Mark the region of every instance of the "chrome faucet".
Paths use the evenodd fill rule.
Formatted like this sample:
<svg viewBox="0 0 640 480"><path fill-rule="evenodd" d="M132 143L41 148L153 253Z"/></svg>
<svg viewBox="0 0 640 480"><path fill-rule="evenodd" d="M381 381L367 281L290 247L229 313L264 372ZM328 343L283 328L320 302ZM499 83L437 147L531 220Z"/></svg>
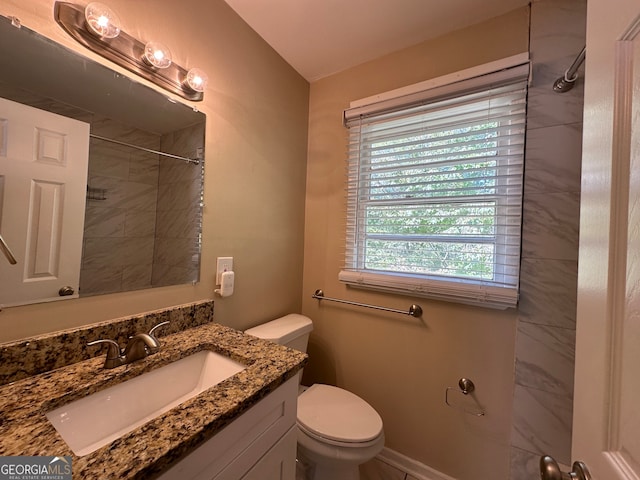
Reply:
<svg viewBox="0 0 640 480"><path fill-rule="evenodd" d="M119 345L116 341L108 339L101 339L90 342L86 345L91 346L105 343L108 347L104 365L104 369L110 369L145 358L158 352L160 348L160 343L154 334L157 328L169 324L169 320L158 324L153 327L148 334L144 333L139 333L130 338L125 348L121 349Z"/></svg>
<svg viewBox="0 0 640 480"><path fill-rule="evenodd" d="M124 350L124 363L130 363L156 353L159 351L160 345L157 339L153 336L143 333L139 333L130 338Z"/></svg>

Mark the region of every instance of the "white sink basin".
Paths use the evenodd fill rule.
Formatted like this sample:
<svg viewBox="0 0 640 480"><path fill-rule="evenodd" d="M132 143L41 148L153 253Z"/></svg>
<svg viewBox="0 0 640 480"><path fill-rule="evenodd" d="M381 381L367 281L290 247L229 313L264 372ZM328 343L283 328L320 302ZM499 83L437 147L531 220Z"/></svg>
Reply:
<svg viewBox="0 0 640 480"><path fill-rule="evenodd" d="M192 355L104 390L95 393L48 412L46 416L76 455L80 456L88 454L107 444L176 406L243 370L245 366L223 355L206 350Z"/></svg>

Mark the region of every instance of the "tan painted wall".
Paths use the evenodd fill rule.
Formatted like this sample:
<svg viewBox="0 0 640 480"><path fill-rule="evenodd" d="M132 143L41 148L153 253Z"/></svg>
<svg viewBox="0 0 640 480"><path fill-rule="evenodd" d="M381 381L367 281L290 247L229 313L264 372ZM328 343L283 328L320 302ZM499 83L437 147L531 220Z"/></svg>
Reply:
<svg viewBox="0 0 640 480"><path fill-rule="evenodd" d="M201 280L199 285L172 287L6 309L0 313L0 343L38 334L213 297L216 256L235 257L236 289L234 296L216 301L215 318L219 322L241 329L301 308L304 209L309 85L221 0L136 0L109 0L108 5L120 14L125 31L142 40L157 39L171 47L175 62L184 66L199 66L209 73L210 85L198 108L207 115L204 229ZM0 15L18 17L25 26L100 62L113 66L76 44L53 20L53 0L2 0ZM115 67L126 75L133 75Z"/></svg>
<svg viewBox="0 0 640 480"><path fill-rule="evenodd" d="M314 320L315 328L310 345L311 362L305 373L305 382L320 381L344 386L369 401L383 416L388 447L460 480L508 478L509 442L513 389L513 367L516 312L494 310L345 288L338 280L344 246L346 129L341 125L341 113L351 101L523 52L528 51L528 8L522 8L497 18L381 58L313 83L311 87L307 178L303 312ZM445 387L456 386L460 377L470 377L476 384L478 403L488 414L484 417L475 417L445 406ZM412 302L421 304L425 311L423 323L408 317L313 300L310 295L320 287L325 295L406 310ZM475 409L469 398L458 395L451 401Z"/></svg>
<svg viewBox="0 0 640 480"><path fill-rule="evenodd" d="M343 385L368 400L383 415L388 447L459 479L484 478L507 478L509 435L512 402L515 312L489 310L420 299L346 289L337 279L343 252L345 191L344 186L346 132L341 123L341 112L351 101L528 50L528 12L526 8L385 57L313 83L309 96L309 86L220 0L181 2L179 12L173 0L110 0L109 4L122 15L125 30L141 39L157 37L171 47L177 63L200 66L209 72L211 84L199 109L207 114L206 175L202 282L195 286L183 286L8 309L0 313L0 342L116 317L212 297L215 256L235 256L236 295L216 302L216 320L240 329L300 308L315 321L306 379ZM4 0L0 14L18 16L26 26L88 56L95 57L68 38L51 18L53 0ZM416 301L425 309L424 321L327 303L320 305L309 297L319 287L328 295L404 309ZM478 400L488 415L478 419L444 406L445 387L454 386L462 375L476 382ZM302 270L304 229L304 276Z"/></svg>

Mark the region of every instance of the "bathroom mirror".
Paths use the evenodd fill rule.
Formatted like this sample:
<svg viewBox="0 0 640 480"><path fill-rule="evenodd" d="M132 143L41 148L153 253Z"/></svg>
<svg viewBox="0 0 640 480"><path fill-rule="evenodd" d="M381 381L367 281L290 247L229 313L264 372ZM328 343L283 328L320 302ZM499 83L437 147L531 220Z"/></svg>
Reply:
<svg viewBox="0 0 640 480"><path fill-rule="evenodd" d="M205 115L191 107L170 99L159 90L152 89L89 59L22 26L15 19L0 17L0 97L10 101L3 105L19 104L89 124L88 167L80 168L86 176L78 212L74 221L83 224L75 253L46 257L47 263L35 258L36 268L29 264L29 248L36 248L28 242L16 265L11 265L0 250L0 282L5 282L11 272L21 282L27 277L27 271L37 271L30 280L56 276L56 268L66 265L74 255L80 255L78 285L58 285L22 298L15 293L15 285L0 285L0 305L7 306L197 282L199 278L204 156ZM3 155L2 143L11 142L12 123L0 108L0 233L9 245L24 242L14 236L9 217L16 217L17 207L29 201L8 188L11 159ZM52 244L60 241L56 230L49 240ZM37 261L48 264L38 273ZM33 211L25 213L33 222Z"/></svg>

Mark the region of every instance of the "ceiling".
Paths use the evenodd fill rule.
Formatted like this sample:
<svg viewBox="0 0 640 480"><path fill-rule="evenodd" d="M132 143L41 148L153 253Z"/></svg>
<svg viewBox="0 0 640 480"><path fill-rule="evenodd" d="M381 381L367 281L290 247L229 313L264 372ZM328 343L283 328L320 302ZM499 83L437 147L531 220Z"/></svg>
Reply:
<svg viewBox="0 0 640 480"><path fill-rule="evenodd" d="M227 4L291 65L310 82L395 51L502 14L527 4L530 0L225 0Z"/></svg>

